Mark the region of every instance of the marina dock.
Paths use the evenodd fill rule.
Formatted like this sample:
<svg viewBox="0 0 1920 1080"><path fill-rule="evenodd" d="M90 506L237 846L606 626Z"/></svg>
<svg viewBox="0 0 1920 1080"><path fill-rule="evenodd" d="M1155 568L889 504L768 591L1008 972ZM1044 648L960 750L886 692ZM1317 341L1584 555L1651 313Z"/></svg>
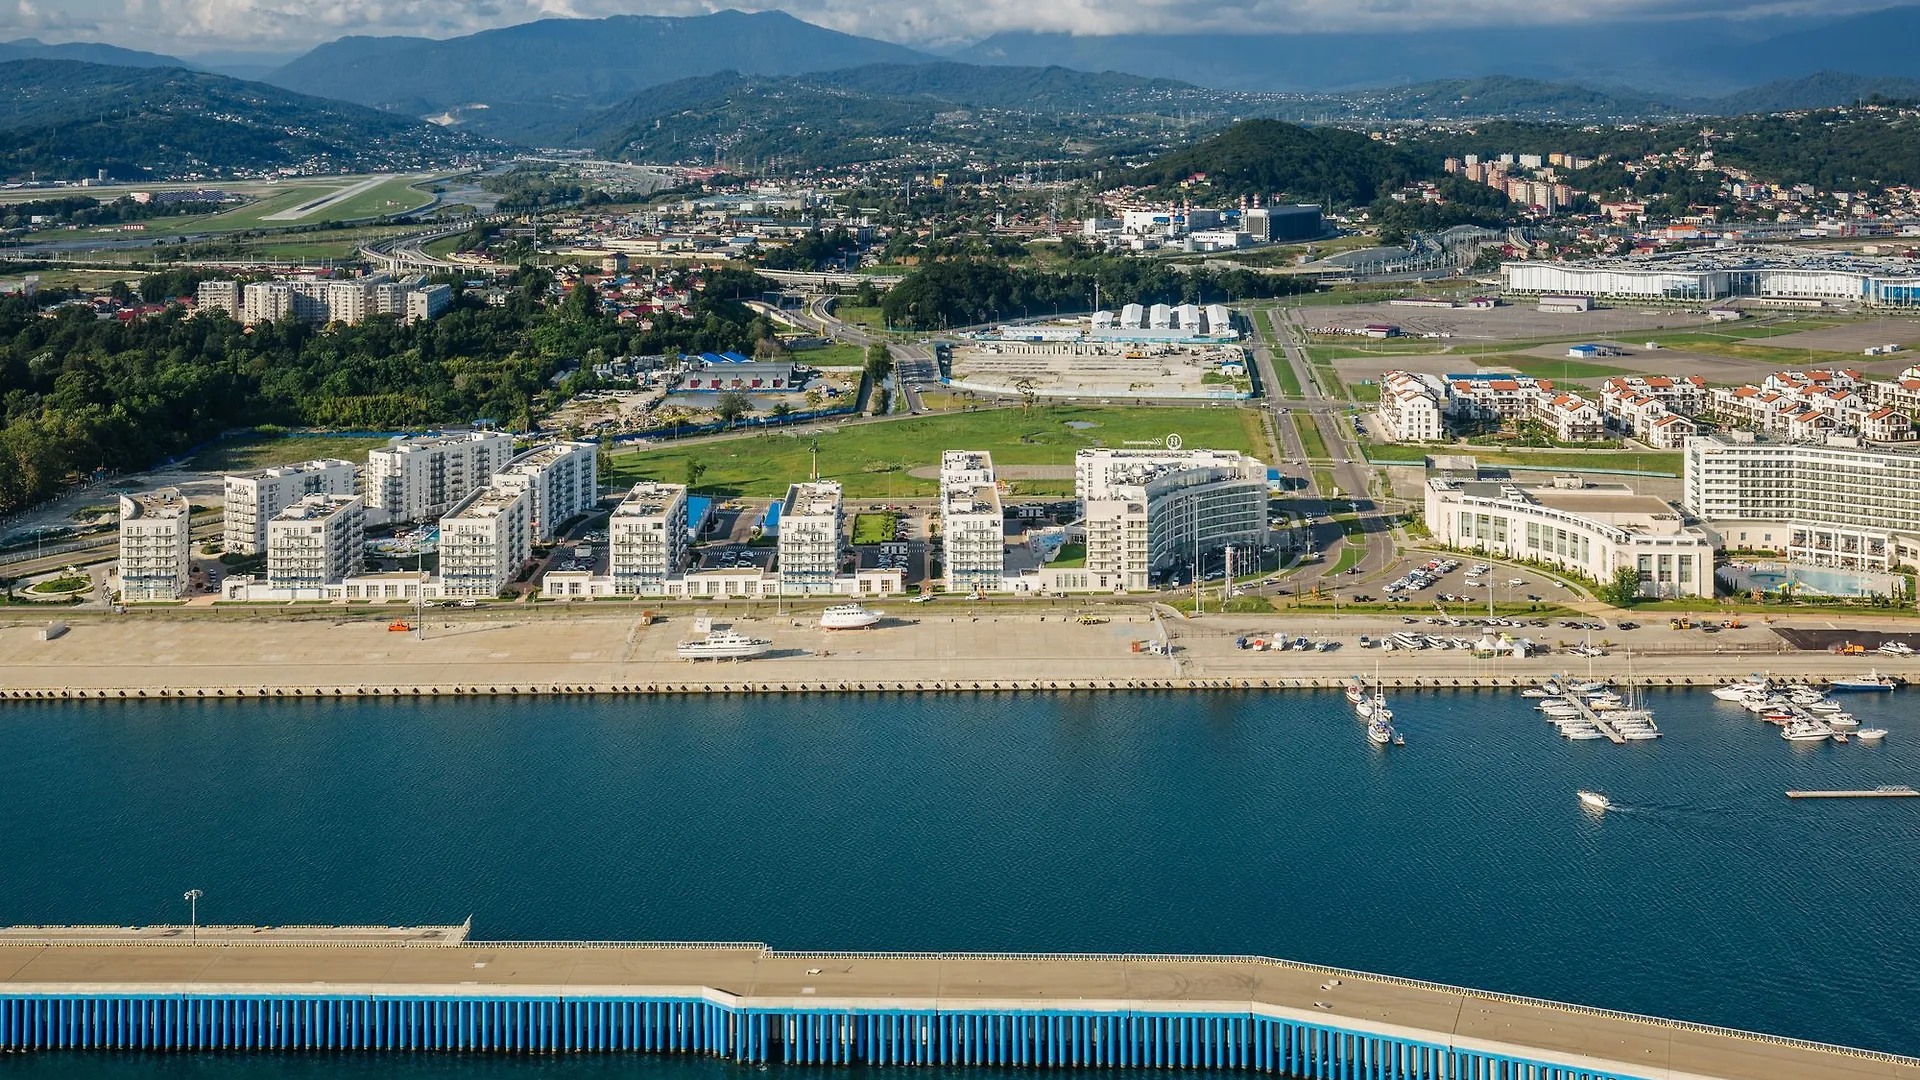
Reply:
<svg viewBox="0 0 1920 1080"><path fill-rule="evenodd" d="M331 936L323 927L265 932L223 927L217 940L194 943L187 927L98 934L26 928L0 933L0 1049L477 1051L502 1053L637 1052L698 1054L743 1063L1210 1068L1304 1077L1381 1080L1668 1080L1920 1080L1920 1059L1252 956L782 952L754 943L534 943L458 941L411 932Z"/></svg>
<svg viewBox="0 0 1920 1080"><path fill-rule="evenodd" d="M1790 799L1835 799L1920 797L1920 791L1910 786L1900 785L1878 787L1871 789L1795 790L1786 791L1786 796Z"/></svg>
<svg viewBox="0 0 1920 1080"><path fill-rule="evenodd" d="M1595 709L1582 694L1567 694L1563 699L1570 703L1582 717L1600 731L1609 741L1617 745L1623 745L1627 741L1620 731Z"/></svg>

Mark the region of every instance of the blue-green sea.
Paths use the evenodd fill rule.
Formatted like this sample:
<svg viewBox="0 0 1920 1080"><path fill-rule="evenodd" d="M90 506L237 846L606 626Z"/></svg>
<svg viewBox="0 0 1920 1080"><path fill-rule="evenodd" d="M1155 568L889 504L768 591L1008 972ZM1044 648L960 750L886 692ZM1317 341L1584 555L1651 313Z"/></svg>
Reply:
<svg viewBox="0 0 1920 1080"><path fill-rule="evenodd" d="M1909 693L1852 697L1862 721L1892 730L1882 745L1791 745L1747 713L1696 691L1651 695L1665 739L1622 746L1560 740L1523 698L1500 692L1402 693L1393 701L1407 746L1374 748L1338 694L877 695L803 698L57 703L0 704L0 923L184 923L183 891L201 888L203 923L455 923L472 916L475 938L747 940L793 949L1251 952L1916 1054L1920 1045L1920 799L1789 802L1785 790L1920 782L1920 711ZM50 1055L0 1060L0 1072L38 1077L599 1076L612 1071L701 1080L739 1067L682 1061L349 1057ZM1620 808L1601 816L1577 805L1577 788L1604 790Z"/></svg>

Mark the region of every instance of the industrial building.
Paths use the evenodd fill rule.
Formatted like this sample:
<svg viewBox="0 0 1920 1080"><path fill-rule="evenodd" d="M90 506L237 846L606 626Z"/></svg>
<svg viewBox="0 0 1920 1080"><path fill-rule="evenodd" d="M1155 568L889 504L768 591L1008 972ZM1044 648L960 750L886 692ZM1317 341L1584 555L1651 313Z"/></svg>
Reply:
<svg viewBox="0 0 1920 1080"><path fill-rule="evenodd" d="M356 472L353 463L338 459L317 459L296 465L264 469L227 475L224 479L223 548L229 554L258 554L268 550L268 523L286 507L310 494L350 496L356 493Z"/></svg>
<svg viewBox="0 0 1920 1080"><path fill-rule="evenodd" d="M118 570L121 600L128 603L178 600L186 594L191 557L190 506L176 488L163 488L154 491L119 497L119 547Z"/></svg>
<svg viewBox="0 0 1920 1080"><path fill-rule="evenodd" d="M1521 261L1502 263L1503 291L1522 294L1597 296L1639 301L1656 300L1701 303L1737 298L1829 304L1909 307L1920 303L1920 273L1906 260L1859 256L1846 253L1761 246L1752 246L1640 256L1613 257L1568 263Z"/></svg>
<svg viewBox="0 0 1920 1080"><path fill-rule="evenodd" d="M434 520L477 488L485 486L496 472L505 467L513 453L513 437L493 430L455 433L395 438L386 446L369 451L364 488L369 510L383 522L420 522Z"/></svg>
<svg viewBox="0 0 1920 1080"><path fill-rule="evenodd" d="M1779 551L1800 564L1884 572L1897 564L1920 565L1920 451L1866 445L1858 437L1838 436L1802 441L1775 440L1740 431L1687 439L1684 452L1683 505L1721 534L1731 549Z"/></svg>
<svg viewBox="0 0 1920 1080"><path fill-rule="evenodd" d="M680 572L688 549L687 488L680 484L643 482L634 485L610 517L608 533L610 546L609 574L614 595L655 595L664 591L666 581Z"/></svg>
<svg viewBox="0 0 1920 1080"><path fill-rule="evenodd" d="M999 590L1005 581L1005 519L990 454L983 451L945 451L941 461L942 567L948 591Z"/></svg>
<svg viewBox="0 0 1920 1080"><path fill-rule="evenodd" d="M1152 579L1230 545L1258 548L1268 543L1266 465L1234 451L1142 451L1087 449L1076 454L1076 496L1080 499L1086 546L1085 581L1061 581L1062 589L1145 590L1151 587Z"/></svg>
<svg viewBox="0 0 1920 1080"><path fill-rule="evenodd" d="M365 508L359 495L309 494L281 510L268 524L267 581L269 588L300 598L318 598L321 587L340 583L361 569L364 559Z"/></svg>
<svg viewBox="0 0 1920 1080"><path fill-rule="evenodd" d="M532 554L532 496L530 488L487 486L471 493L441 518L438 559L442 594L453 597L494 597L511 582Z"/></svg>
<svg viewBox="0 0 1920 1080"><path fill-rule="evenodd" d="M526 488L531 495L532 536L535 543L549 542L557 538L563 525L571 519L592 509L598 498L597 456L598 444L589 442L558 442L537 447L512 459L495 474L493 484L506 488Z"/></svg>
<svg viewBox="0 0 1920 1080"><path fill-rule="evenodd" d="M1532 560L1582 575L1596 582L1610 582L1620 569L1633 569L1639 574L1642 595L1653 597L1713 597L1715 537L1702 527L1686 525L1679 510L1660 499L1639 494L1622 484L1595 484L1579 477L1561 476L1545 484L1526 484L1479 471L1472 459L1440 459L1428 469L1423 520L1438 544L1508 558Z"/></svg>
<svg viewBox="0 0 1920 1080"><path fill-rule="evenodd" d="M791 484L783 501L777 545L777 566L781 591L792 594L830 593L839 567L844 521L842 486L837 481L816 481Z"/></svg>

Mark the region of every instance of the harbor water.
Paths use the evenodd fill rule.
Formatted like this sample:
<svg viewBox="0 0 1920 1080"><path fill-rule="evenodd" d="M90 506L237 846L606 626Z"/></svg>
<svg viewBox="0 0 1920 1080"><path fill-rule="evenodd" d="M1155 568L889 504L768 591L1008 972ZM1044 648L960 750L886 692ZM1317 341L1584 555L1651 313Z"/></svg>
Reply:
<svg viewBox="0 0 1920 1080"><path fill-rule="evenodd" d="M1374 747L1338 692L1258 694L859 695L799 698L7 703L0 716L0 923L183 923L185 889L202 889L201 921L234 924L474 922L475 938L757 940L779 948L1257 953L1913 1054L1919 1052L1920 943L1902 930L1920 918L1920 799L1786 800L1786 789L1870 788L1920 779L1920 720L1907 694L1850 695L1845 704L1866 724L1891 730L1882 744L1790 744L1748 712L1695 690L1650 693L1665 739L1624 745L1560 740L1527 700L1507 691L1392 694L1402 747ZM349 1076L600 1075L613 1063L240 1057L49 1056L0 1064L7 1075ZM674 1080L728 1071L718 1063L649 1061L640 1070ZM1582 809L1578 789L1606 792L1615 810Z"/></svg>

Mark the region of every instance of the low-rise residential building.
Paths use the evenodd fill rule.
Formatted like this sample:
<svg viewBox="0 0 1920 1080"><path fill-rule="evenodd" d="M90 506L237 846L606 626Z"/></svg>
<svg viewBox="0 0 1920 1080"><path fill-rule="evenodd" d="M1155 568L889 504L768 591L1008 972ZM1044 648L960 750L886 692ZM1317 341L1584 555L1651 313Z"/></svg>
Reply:
<svg viewBox="0 0 1920 1080"><path fill-rule="evenodd" d="M790 485L784 499L779 524L776 567L783 592L799 594L830 593L841 561L841 541L844 529L842 486L837 481L811 481Z"/></svg>
<svg viewBox="0 0 1920 1080"><path fill-rule="evenodd" d="M486 486L470 493L441 518L438 555L442 592L449 597L492 597L498 595L531 557L532 543L533 496L525 486Z"/></svg>
<svg viewBox="0 0 1920 1080"><path fill-rule="evenodd" d="M338 584L361 569L364 559L365 510L363 501L358 495L309 494L281 510L268 524L267 583L271 589L288 591L296 596L315 595L323 586Z"/></svg>
<svg viewBox="0 0 1920 1080"><path fill-rule="evenodd" d="M1159 461L1121 451L1081 450L1076 459L1077 488L1081 489L1087 580L1077 587L1095 590L1143 590L1151 588L1153 579L1230 545L1258 548L1267 543L1265 464L1236 452L1199 450L1160 455Z"/></svg>
<svg viewBox="0 0 1920 1080"><path fill-rule="evenodd" d="M513 455L513 437L496 431L474 431L399 438L369 452L364 487L368 507L380 520L392 522L422 522L437 519L473 491L488 484L496 472L504 468Z"/></svg>
<svg viewBox="0 0 1920 1080"><path fill-rule="evenodd" d="M122 602L176 601L187 592L191 557L190 506L176 488L163 488L154 491L119 497L119 549L118 572Z"/></svg>
<svg viewBox="0 0 1920 1080"><path fill-rule="evenodd" d="M1622 568L1638 572L1642 595L1662 597L1711 597L1714 593L1714 535L1686 522L1676 507L1618 484L1596 484L1577 477L1555 477L1550 484L1525 484L1504 478L1471 478L1431 470L1426 482L1424 521L1439 543L1501 557L1532 560L1577 573L1597 582L1610 582Z"/></svg>
<svg viewBox="0 0 1920 1080"><path fill-rule="evenodd" d="M310 494L350 496L356 493L356 470L352 463L339 459L317 459L299 464L231 474L224 477L223 546L226 553L257 554L268 551L268 525L282 510Z"/></svg>
<svg viewBox="0 0 1920 1080"><path fill-rule="evenodd" d="M1580 395L1571 393L1562 393L1538 398L1527 417L1541 424L1560 442L1598 441L1606 437L1604 417L1595 405Z"/></svg>
<svg viewBox="0 0 1920 1080"><path fill-rule="evenodd" d="M663 593L669 578L679 575L688 549L687 492L685 485L644 482L634 485L610 517L608 533L610 548L609 574L613 595L657 595Z"/></svg>
<svg viewBox="0 0 1920 1080"><path fill-rule="evenodd" d="M1390 440L1405 442L1441 440L1446 434L1446 420L1451 402L1447 384L1436 376L1398 371L1384 373L1380 383L1380 397L1376 413Z"/></svg>
<svg viewBox="0 0 1920 1080"><path fill-rule="evenodd" d="M511 459L496 475L493 482L498 486L523 487L530 491L534 543L545 543L557 538L563 525L573 518L594 508L598 498L597 456L598 444L589 442L557 442L537 447Z"/></svg>
<svg viewBox="0 0 1920 1080"><path fill-rule="evenodd" d="M1525 418L1543 396L1550 397L1556 392L1554 382L1521 375L1487 374L1448 374L1445 379L1458 408L1472 416L1485 419L1516 420Z"/></svg>
<svg viewBox="0 0 1920 1080"><path fill-rule="evenodd" d="M1003 587L1005 576L1005 520L990 454L983 451L946 451L941 458L942 567L947 590L997 590Z"/></svg>
<svg viewBox="0 0 1920 1080"><path fill-rule="evenodd" d="M1791 441L1737 431L1688 439L1684 450L1683 505L1723 535L1728 546L1740 549L1780 551L1796 562L1855 569L1888 571L1894 564L1920 564L1920 452L1905 448L1871 446L1856 437L1834 436L1812 441Z"/></svg>

